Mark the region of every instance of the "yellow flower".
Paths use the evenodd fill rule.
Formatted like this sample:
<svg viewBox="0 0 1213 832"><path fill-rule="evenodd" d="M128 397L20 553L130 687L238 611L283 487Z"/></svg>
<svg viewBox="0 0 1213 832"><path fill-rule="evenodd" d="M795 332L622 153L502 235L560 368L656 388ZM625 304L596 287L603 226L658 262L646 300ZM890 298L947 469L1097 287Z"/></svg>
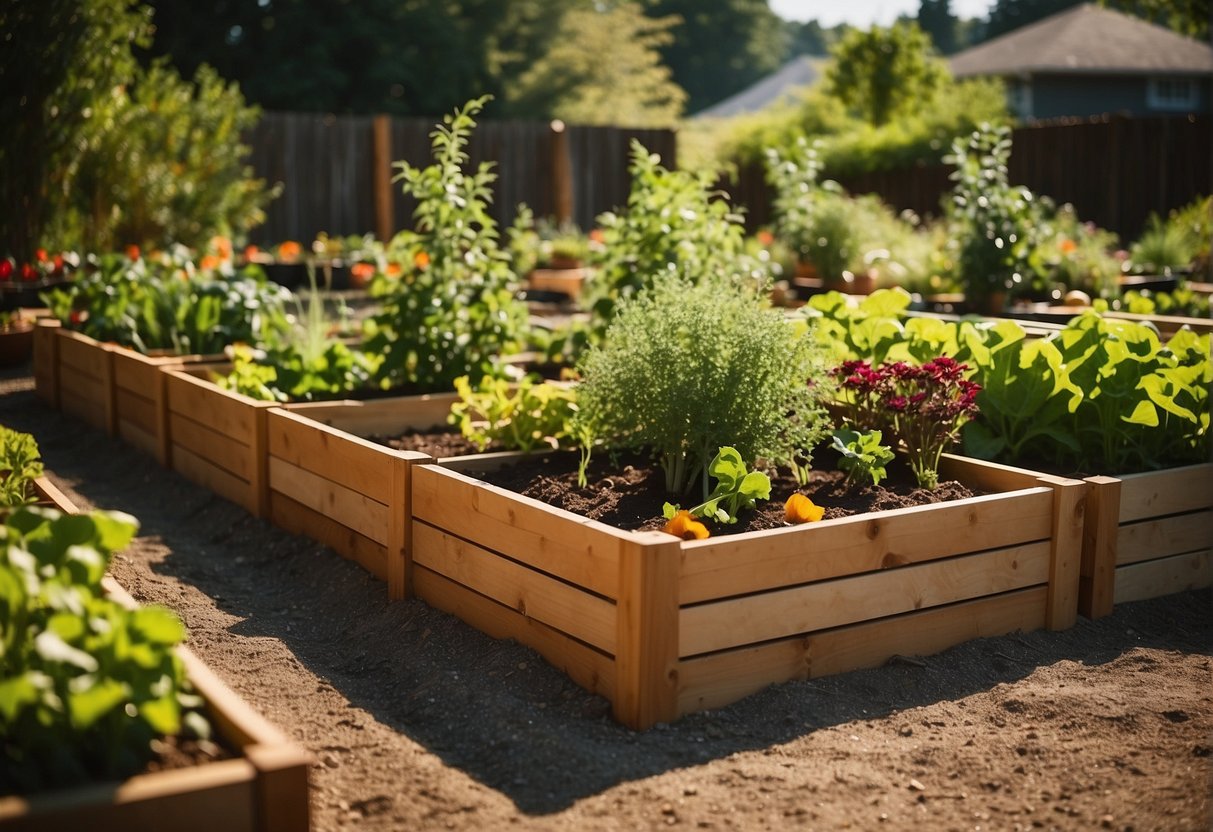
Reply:
<svg viewBox="0 0 1213 832"><path fill-rule="evenodd" d="M695 520L688 510L679 510L672 519L667 522L663 528L666 533L685 539L705 539L709 537L709 532L704 524Z"/></svg>
<svg viewBox="0 0 1213 832"><path fill-rule="evenodd" d="M785 503L785 520L790 523L798 523L815 522L821 520L824 514L824 508L816 505L807 497L797 492L792 494Z"/></svg>

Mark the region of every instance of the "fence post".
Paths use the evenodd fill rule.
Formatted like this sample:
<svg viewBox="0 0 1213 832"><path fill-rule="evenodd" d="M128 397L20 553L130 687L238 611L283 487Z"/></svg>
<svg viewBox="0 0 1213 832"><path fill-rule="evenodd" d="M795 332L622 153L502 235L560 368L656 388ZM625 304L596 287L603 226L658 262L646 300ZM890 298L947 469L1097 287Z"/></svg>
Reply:
<svg viewBox="0 0 1213 832"><path fill-rule="evenodd" d="M391 136L391 116L381 114L374 117L373 126L372 180L373 184L376 225L376 235L382 241L387 242L395 232L394 207L391 189L391 165L392 161Z"/></svg>
<svg viewBox="0 0 1213 832"><path fill-rule="evenodd" d="M551 153L550 157L552 190L551 201L557 223L562 224L571 221L573 214L573 190L571 164L567 135L563 121L556 119L550 123L550 141Z"/></svg>

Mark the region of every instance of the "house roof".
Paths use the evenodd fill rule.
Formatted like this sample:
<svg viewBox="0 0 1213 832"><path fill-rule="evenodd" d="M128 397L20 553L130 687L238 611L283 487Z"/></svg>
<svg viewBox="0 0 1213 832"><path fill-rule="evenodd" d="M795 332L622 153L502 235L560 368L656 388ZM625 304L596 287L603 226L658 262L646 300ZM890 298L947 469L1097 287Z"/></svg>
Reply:
<svg viewBox="0 0 1213 832"><path fill-rule="evenodd" d="M1006 76L1027 73L1106 74L1188 74L1213 73L1213 46L1181 35L1135 17L1088 3L1067 10L1010 32L957 54L949 62L956 77L988 75Z"/></svg>
<svg viewBox="0 0 1213 832"><path fill-rule="evenodd" d="M759 110L789 94L796 88L810 85L817 80L819 73L813 61L807 56L802 55L787 62L779 69L737 93L697 113L692 117L727 117Z"/></svg>

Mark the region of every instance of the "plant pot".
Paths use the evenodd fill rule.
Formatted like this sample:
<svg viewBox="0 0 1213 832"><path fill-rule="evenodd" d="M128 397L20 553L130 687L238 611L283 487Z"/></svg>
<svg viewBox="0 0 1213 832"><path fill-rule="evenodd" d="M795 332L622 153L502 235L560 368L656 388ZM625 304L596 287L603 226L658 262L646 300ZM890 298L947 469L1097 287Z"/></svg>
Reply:
<svg viewBox="0 0 1213 832"><path fill-rule="evenodd" d="M1186 467L1114 477L1091 477L1086 480L1090 488L1083 541L1079 612L1092 619L1110 614L1116 604L1213 586L1213 462Z"/></svg>
<svg viewBox="0 0 1213 832"><path fill-rule="evenodd" d="M1080 482L949 456L942 465L946 476L993 493L955 502L867 514L795 527L689 542L658 532L636 533L619 530L480 481L462 472L487 463L479 459L411 467L412 588L418 597L497 638L513 638L534 648L580 685L611 700L616 719L638 730L698 710L721 707L773 683L880 665L892 656L931 653L976 637L1041 628L1062 629L1075 623L1085 486Z"/></svg>
<svg viewBox="0 0 1213 832"><path fill-rule="evenodd" d="M532 297L531 292L543 292L558 293L566 299L576 300L580 297L586 277L585 270L578 267L569 269L535 269L530 272L527 279L528 291L528 298Z"/></svg>
<svg viewBox="0 0 1213 832"><path fill-rule="evenodd" d="M0 367L11 367L24 364L31 358L33 350L34 322L24 318L15 318L8 326L0 330Z"/></svg>

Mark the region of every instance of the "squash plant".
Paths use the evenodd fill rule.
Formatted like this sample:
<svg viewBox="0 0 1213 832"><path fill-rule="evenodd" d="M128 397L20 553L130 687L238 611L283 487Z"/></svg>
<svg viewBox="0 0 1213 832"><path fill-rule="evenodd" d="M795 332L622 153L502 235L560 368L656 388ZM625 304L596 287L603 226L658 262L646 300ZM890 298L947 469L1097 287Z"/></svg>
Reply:
<svg viewBox="0 0 1213 832"><path fill-rule="evenodd" d="M138 772L150 757L153 738L188 731L203 738L209 736L209 726L195 710L202 702L186 691L183 664L173 649L186 632L174 612L157 606L131 610L105 597L100 584L112 553L128 544L138 527L134 518L114 511L65 516L54 510L29 507L9 512L0 528L0 686L0 793L26 793L93 780L123 778Z"/></svg>

